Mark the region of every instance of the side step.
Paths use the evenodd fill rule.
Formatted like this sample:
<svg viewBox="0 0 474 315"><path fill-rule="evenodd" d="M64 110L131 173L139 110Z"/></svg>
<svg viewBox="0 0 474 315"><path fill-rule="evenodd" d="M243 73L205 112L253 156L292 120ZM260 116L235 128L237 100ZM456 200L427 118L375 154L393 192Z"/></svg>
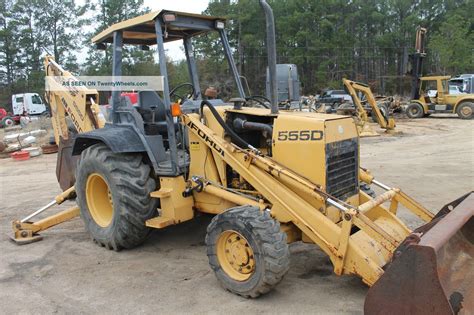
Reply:
<svg viewBox="0 0 474 315"><path fill-rule="evenodd" d="M162 216L158 216L147 220L145 224L148 227L156 228L157 229L161 229L171 225L175 225L175 220L171 218L169 218ZM171 197L171 193L173 192L173 188L161 188L160 190L154 191L149 195L153 198L161 199L159 200L162 201L162 198L163 199Z"/></svg>
<svg viewBox="0 0 474 315"><path fill-rule="evenodd" d="M153 198L159 198L159 199L163 198L170 197L173 190L172 188L161 188L161 189L157 191L151 192L150 196Z"/></svg>
<svg viewBox="0 0 474 315"><path fill-rule="evenodd" d="M161 229L171 225L173 225L175 224L175 220L170 218L162 217L158 216L147 220L145 224L148 227L156 228L157 229Z"/></svg>
<svg viewBox="0 0 474 315"><path fill-rule="evenodd" d="M190 220L194 217L193 204L193 197L184 197L182 192L186 190L186 182L182 176L176 177L160 177L160 189L156 191L151 192L149 196L160 200L160 215L146 221L145 224L148 227L160 229L186 221Z"/></svg>

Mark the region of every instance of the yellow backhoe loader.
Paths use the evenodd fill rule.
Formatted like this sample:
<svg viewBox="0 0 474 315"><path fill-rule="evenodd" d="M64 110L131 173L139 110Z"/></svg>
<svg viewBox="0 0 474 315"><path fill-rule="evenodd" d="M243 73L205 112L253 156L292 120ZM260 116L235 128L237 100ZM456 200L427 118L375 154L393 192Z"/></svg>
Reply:
<svg viewBox="0 0 474 315"><path fill-rule="evenodd" d="M370 287L365 306L366 314L442 314L474 311L472 296L474 197L471 193L450 204L435 215L400 190L381 183L360 166L358 129L351 117L313 113L279 111L277 102L275 33L272 10L265 0L260 0L266 19L271 109L249 107L225 32L225 19L166 10L151 13L113 25L92 39L99 46L113 44L113 76L121 76L122 45L157 45L159 60L165 60L164 43L183 39L191 81L185 84L190 90L189 96L172 101L177 89L169 90L166 62L159 62L164 91L140 91L136 109L120 96L120 91L112 91L112 123L88 132L78 133L73 145L72 156L79 156L74 188L81 218L95 242L109 249L132 248L144 242L151 228L161 229L193 219L198 212L216 215L207 228L206 243L209 263L219 282L232 293L247 297L256 297L269 291L279 283L289 268L289 243L301 241L315 244L330 257L336 275L357 275ZM202 101L192 43L192 37L211 31L218 32L239 96L226 103L218 99ZM396 216L401 206L428 223L413 231ZM384 192L373 199L359 189L359 180L380 187ZM17 241L24 233L33 233L26 224L31 218L14 226Z"/></svg>
<svg viewBox="0 0 474 315"><path fill-rule="evenodd" d="M347 79L342 79L346 90L352 97L354 105L357 109L357 118L356 122L359 132L359 136L361 137L380 136L377 132L372 129L368 123L369 119L358 93L362 93L372 110L373 116L381 128L386 130L387 133L395 133L395 122L393 118L389 116L388 110L384 113L381 111L369 86L359 82L352 81Z"/></svg>

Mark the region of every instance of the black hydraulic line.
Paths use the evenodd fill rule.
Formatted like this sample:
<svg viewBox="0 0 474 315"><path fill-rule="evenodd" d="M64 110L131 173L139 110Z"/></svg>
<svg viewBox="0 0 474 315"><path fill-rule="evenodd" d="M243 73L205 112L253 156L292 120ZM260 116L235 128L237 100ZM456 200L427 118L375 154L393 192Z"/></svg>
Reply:
<svg viewBox="0 0 474 315"><path fill-rule="evenodd" d="M242 148L245 148L256 151L257 149L252 146L244 140L231 129L225 122L216 110L214 106L209 102L207 100L203 100L200 107L201 116L203 112L203 107L206 106L210 109L211 112L218 122L230 136L233 142L238 146Z"/></svg>
<svg viewBox="0 0 474 315"><path fill-rule="evenodd" d="M269 125L264 123L252 122L239 118L237 118L233 120L233 127L239 130L252 130L261 131L265 133L266 133L266 137L271 137L273 132L273 128Z"/></svg>

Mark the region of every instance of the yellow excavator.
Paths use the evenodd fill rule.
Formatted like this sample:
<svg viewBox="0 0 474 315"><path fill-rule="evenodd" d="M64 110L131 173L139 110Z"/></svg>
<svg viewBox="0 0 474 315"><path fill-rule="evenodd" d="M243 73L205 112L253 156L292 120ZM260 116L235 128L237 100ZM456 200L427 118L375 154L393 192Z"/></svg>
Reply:
<svg viewBox="0 0 474 315"><path fill-rule="evenodd" d="M381 128L384 129L388 133L395 133L395 122L393 118L389 116L388 109L386 112L382 112L378 105L376 100L369 86L363 83L352 81L347 79L343 79L343 83L347 92L351 95L354 105L357 110L357 117L356 122L359 132L360 137L380 136L376 131L372 129L368 123L369 119L366 111L359 96L360 92L365 98L365 100L371 108L373 116Z"/></svg>
<svg viewBox="0 0 474 315"><path fill-rule="evenodd" d="M356 275L370 287L365 304L365 314L448 314L473 312L474 195L469 193L434 214L399 189L383 184L360 166L358 129L351 117L313 113L280 111L277 104L275 31L272 9L264 0L260 0L266 19L271 109L249 107L225 31L225 20L221 18L166 10L154 12L115 24L93 38L98 47L113 45L113 77L121 77L122 45L157 45L158 60L165 60L165 42L183 40L191 80L178 88L189 88L189 97L177 97L177 88L169 90L166 62L159 62L163 91L138 91L138 106L134 107L116 91L112 92L111 122L75 136L70 158L81 156L75 171L75 184L51 203L58 203L74 195L85 227L96 243L112 250L132 248L144 242L151 229L161 229L193 219L199 212L215 215L208 227L205 239L210 267L223 287L238 295L255 298L268 292L279 283L289 269L289 243L301 241L315 244L330 257L336 275ZM191 38L207 32L218 32L238 95L227 103L219 99L202 100ZM13 223L14 241L30 240L38 234L31 216ZM400 207L408 210L426 223L413 231L396 216ZM374 199L360 190L359 181L378 186L383 192Z"/></svg>

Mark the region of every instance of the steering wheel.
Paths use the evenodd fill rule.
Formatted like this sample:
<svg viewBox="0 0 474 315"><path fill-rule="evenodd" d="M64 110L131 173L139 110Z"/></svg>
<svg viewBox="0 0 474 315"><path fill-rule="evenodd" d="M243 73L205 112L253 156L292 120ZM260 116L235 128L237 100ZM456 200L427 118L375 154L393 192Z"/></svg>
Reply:
<svg viewBox="0 0 474 315"><path fill-rule="evenodd" d="M181 104L191 96L191 98L193 98L195 94L195 88L193 85L193 84L187 82L185 83L180 84L174 88L170 91L170 98L174 98L172 97L175 96L181 99ZM186 87L184 86L190 87L191 91L191 93L186 96L188 97L184 97L179 94L178 94L175 92L181 88Z"/></svg>
<svg viewBox="0 0 474 315"><path fill-rule="evenodd" d="M246 97L246 101L254 101L263 107L269 109L270 107L268 104L272 103L266 97L258 95L255 95L253 96Z"/></svg>

